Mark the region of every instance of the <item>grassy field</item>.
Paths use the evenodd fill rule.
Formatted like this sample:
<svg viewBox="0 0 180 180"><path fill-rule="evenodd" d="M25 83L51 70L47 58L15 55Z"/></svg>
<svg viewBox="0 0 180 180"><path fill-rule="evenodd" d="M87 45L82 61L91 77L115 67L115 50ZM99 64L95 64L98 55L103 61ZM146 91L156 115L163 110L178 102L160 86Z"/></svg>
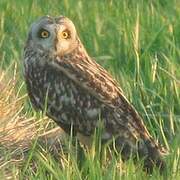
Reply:
<svg viewBox="0 0 180 180"><path fill-rule="evenodd" d="M103 0L98 1L94 0L90 1L82 0L77 1L73 0L36 0L18 0L14 1L8 0L1 0L0 3L0 179L50 179L75 180L86 179L90 180L133 179L180 179L180 1L176 0ZM65 136L63 132L57 128L55 124L41 114L36 113L32 108L28 99L22 73L22 53L24 44L30 24L38 17L47 14L54 16L65 15L72 19L76 26L78 33L88 52L93 57L117 79L128 99L132 102L143 118L146 125L153 137L163 144L164 147L169 150L169 154L165 159L168 166L168 170L164 176L160 176L156 170L151 176L146 175L142 170L141 163L134 165L131 160L125 163L121 163L118 158L114 158L108 163L101 163L97 147L95 146L89 153L85 151L82 162L77 161L77 148L71 145L73 140ZM106 162L106 155L103 160Z"/></svg>

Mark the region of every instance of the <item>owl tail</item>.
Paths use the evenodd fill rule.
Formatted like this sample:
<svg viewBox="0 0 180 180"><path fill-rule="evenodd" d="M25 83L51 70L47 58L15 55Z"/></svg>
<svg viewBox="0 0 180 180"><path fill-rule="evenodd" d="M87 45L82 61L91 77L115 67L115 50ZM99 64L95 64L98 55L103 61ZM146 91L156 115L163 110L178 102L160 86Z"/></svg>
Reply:
<svg viewBox="0 0 180 180"><path fill-rule="evenodd" d="M155 143L152 139L147 139L149 140L143 140L143 142L139 143L138 146L138 154L140 158L144 159L144 169L147 173L151 174L153 172L153 168L156 167L159 169L160 173L161 174L166 171L166 164L164 160L163 161L163 156L167 154L164 150Z"/></svg>
<svg viewBox="0 0 180 180"><path fill-rule="evenodd" d="M166 164L163 158L167 153L164 149L157 145L151 137L144 137L138 140L139 141L134 144L131 140L130 142L129 139L125 139L124 137L118 137L115 142L115 146L116 150L117 153L121 152L121 157L123 161L125 161L129 159L129 158L133 156L136 164L137 164L137 161L142 160L143 160L143 167L145 171L149 174L152 174L154 167L158 168L161 174L165 172L166 172Z"/></svg>

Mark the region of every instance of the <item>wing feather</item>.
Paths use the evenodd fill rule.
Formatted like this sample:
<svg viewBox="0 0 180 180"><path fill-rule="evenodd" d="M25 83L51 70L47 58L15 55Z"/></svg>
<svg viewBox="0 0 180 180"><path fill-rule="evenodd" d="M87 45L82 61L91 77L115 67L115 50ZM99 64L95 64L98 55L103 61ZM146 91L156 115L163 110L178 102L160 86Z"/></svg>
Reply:
<svg viewBox="0 0 180 180"><path fill-rule="evenodd" d="M101 102L105 104L108 107L114 109L114 112L121 115L123 110L123 114L126 114L126 120L130 125L134 129L139 133L141 137L148 139L152 138L151 137L143 122L141 118L134 108L126 98L116 82L106 70L104 69L94 61L93 60L89 61L83 61L70 60L62 61L58 56L56 60L51 62L51 65L55 68L62 72L79 86L84 89L90 94L95 97Z"/></svg>

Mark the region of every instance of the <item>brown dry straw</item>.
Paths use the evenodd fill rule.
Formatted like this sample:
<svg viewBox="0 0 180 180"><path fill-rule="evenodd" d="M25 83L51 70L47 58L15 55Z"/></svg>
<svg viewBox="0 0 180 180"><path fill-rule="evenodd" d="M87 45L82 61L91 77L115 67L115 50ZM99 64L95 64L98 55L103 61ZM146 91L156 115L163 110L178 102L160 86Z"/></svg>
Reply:
<svg viewBox="0 0 180 180"><path fill-rule="evenodd" d="M48 144L56 149L56 142L59 147L59 140L64 136L64 132L58 127L52 126L52 122L45 117L38 119L34 116L32 117L28 117L24 109L24 105L27 100L27 95L25 94L20 96L19 93L20 89L23 85L23 82L21 87L17 88L17 65L15 64L13 68L11 66L10 69L14 69L12 77L10 77L10 73L0 70L0 171L7 172L6 177L12 177L9 175L13 173L9 172L10 168L8 167L15 163L15 164L19 165L24 159L25 152L31 147L33 140L39 138L37 139L46 145ZM6 153L10 153L7 160Z"/></svg>

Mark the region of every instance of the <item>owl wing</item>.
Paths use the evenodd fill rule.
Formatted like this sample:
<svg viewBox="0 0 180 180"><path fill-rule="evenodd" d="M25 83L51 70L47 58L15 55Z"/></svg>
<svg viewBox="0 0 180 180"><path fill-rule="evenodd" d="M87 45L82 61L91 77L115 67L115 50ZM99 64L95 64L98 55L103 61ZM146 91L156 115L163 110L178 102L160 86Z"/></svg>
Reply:
<svg viewBox="0 0 180 180"><path fill-rule="evenodd" d="M119 87L116 82L109 74L109 73L98 64L95 61L86 59L86 61L85 62L83 58L82 61L78 61L76 59L72 60L68 60L64 61L57 57L56 61L51 62L51 66L52 65L60 71L62 72L79 86L97 99L105 105L113 109L114 113L116 113L115 118L116 116L118 123L122 123L120 118L118 119L120 113L125 118L126 124L130 125L140 136L147 139L151 138L149 133L146 128L141 118L136 111L123 94L122 90Z"/></svg>

